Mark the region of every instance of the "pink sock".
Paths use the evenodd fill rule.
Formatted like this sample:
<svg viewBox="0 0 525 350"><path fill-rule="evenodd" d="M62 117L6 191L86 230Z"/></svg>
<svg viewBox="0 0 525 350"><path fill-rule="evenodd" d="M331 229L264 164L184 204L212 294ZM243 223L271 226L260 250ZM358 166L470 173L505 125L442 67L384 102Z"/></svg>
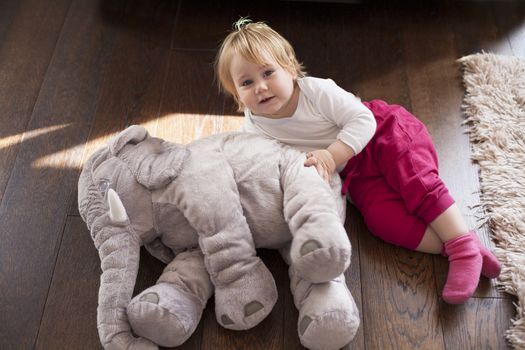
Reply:
<svg viewBox="0 0 525 350"><path fill-rule="evenodd" d="M479 248L483 261L481 273L484 276L488 278L497 278L501 271L501 264L493 253L483 246L479 239L477 235L474 231L468 232L471 234Z"/></svg>
<svg viewBox="0 0 525 350"><path fill-rule="evenodd" d="M443 299L448 303L453 304L459 304L469 299L473 294L478 284L483 262L481 253L477 243L470 233L467 233L444 243L444 251L448 258L450 264L447 279L442 294Z"/></svg>

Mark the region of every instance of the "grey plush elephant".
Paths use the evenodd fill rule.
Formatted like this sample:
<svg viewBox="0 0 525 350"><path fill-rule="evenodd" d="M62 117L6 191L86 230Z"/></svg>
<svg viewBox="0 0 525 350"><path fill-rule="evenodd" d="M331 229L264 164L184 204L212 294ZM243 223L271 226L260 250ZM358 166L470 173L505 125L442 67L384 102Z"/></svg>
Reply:
<svg viewBox="0 0 525 350"><path fill-rule="evenodd" d="M340 179L335 175L330 185L324 182L314 169L303 166L305 156L301 152L257 135L238 133L219 134L184 145L175 144L150 136L142 126L131 126L112 140L108 147L96 151L85 164L79 179L78 198L79 210L90 231L101 260L102 274L99 294L98 327L101 342L106 349L154 349L158 346L176 346L185 342L197 326L207 301L214 292L216 319L223 327L236 330L248 329L256 325L270 313L277 299L277 291L272 275L256 254L256 248L279 248L288 265L294 302L299 311L298 330L301 343L312 349L333 349L342 347L353 338L359 325L358 310L345 282L343 273L349 265L351 246L343 226L345 202L339 193ZM142 245L167 265L157 284L132 297L139 264L139 250Z"/></svg>

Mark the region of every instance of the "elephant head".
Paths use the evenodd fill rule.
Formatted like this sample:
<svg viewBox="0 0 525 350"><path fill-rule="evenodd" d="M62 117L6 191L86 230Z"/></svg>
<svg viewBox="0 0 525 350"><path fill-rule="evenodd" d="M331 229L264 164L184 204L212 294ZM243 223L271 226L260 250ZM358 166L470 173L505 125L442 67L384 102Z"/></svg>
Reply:
<svg viewBox="0 0 525 350"><path fill-rule="evenodd" d="M126 308L131 300L139 265L140 246L153 240L161 233L155 232L151 200L151 190L163 187L176 177L187 155L185 147L151 137L143 127L132 126L121 133L110 142L109 146L95 152L85 163L79 179L78 188L78 202L80 215L86 223L100 256L102 271L97 318L100 339L105 348L127 348L136 345L155 346L147 340L133 337L126 313Z"/></svg>

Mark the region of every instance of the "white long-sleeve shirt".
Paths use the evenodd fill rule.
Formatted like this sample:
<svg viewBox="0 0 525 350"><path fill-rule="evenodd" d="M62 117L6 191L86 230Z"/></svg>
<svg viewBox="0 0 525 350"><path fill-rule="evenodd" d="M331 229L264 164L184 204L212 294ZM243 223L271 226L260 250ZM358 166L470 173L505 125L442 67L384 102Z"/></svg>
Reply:
<svg viewBox="0 0 525 350"><path fill-rule="evenodd" d="M310 151L318 149L325 149L338 139L353 149L354 153L359 154L373 136L376 128L376 122L372 113L366 106L362 104L359 98L337 86L333 80L310 77L305 77L297 80L300 91L298 105L294 114L287 118L275 119L254 115L246 108L244 112L245 116L241 131L257 133L275 139L304 151Z"/></svg>

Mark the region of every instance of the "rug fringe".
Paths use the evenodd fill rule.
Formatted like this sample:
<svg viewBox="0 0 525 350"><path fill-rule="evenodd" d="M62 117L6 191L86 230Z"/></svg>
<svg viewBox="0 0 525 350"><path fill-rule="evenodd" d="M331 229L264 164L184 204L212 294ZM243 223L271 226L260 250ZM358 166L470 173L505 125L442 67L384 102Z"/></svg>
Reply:
<svg viewBox="0 0 525 350"><path fill-rule="evenodd" d="M458 61L461 65L466 93L462 106L466 118L464 122L472 144L472 159L479 164L481 191L481 205L486 214L486 219L491 229L491 237L496 245L495 253L502 263L502 272L498 280L498 288L517 297L516 316L512 321L512 326L506 331L506 338L514 349L525 349L525 170L525 60L517 57L503 56L485 52L462 57Z"/></svg>

